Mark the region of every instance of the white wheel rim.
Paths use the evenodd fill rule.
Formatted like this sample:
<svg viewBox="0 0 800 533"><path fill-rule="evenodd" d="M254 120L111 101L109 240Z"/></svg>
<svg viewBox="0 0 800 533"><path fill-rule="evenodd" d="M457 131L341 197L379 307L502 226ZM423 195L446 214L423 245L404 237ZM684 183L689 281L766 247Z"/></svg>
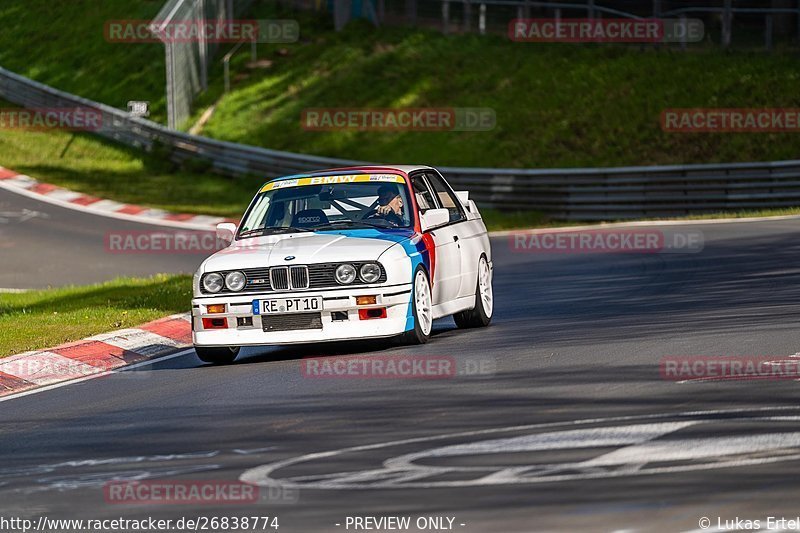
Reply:
<svg viewBox="0 0 800 533"><path fill-rule="evenodd" d="M492 274L488 264L485 258L481 258L479 266L478 280L479 290L479 296L481 300L486 317L492 317L493 305Z"/></svg>
<svg viewBox="0 0 800 533"><path fill-rule="evenodd" d="M425 275L421 272L418 272L415 279L415 288L414 292L416 315L420 328L425 336L431 332L432 322L431 297L429 285Z"/></svg>

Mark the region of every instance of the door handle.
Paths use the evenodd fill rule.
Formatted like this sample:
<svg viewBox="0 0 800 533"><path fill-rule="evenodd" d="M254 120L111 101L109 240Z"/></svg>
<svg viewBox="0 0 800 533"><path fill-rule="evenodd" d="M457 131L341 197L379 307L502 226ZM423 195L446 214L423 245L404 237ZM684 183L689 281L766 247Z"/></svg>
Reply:
<svg viewBox="0 0 800 533"><path fill-rule="evenodd" d="M460 238L456 235L454 235L453 238L453 240L457 242L459 239Z"/></svg>

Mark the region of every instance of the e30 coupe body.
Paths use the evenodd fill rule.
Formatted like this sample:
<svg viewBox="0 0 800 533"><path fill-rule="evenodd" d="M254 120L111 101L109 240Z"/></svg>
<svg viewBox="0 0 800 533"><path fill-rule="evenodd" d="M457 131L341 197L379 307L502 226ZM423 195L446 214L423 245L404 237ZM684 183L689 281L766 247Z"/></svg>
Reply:
<svg viewBox="0 0 800 533"><path fill-rule="evenodd" d="M453 314L458 327L480 327L489 325L493 313L492 258L488 233L477 208L466 192L454 192L437 170L424 166L343 168L277 178L265 184L252 201L238 228L232 224L219 224L217 232L232 244L206 259L195 274L192 305L193 342L198 356L205 362L226 363L234 361L240 347L347 340L397 336L409 343L428 342L433 320Z"/></svg>

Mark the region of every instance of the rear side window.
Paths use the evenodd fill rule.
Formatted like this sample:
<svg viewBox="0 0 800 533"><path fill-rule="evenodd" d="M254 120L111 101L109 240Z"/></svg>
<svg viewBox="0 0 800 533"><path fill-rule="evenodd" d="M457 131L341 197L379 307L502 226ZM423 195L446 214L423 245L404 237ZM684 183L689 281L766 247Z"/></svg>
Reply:
<svg viewBox="0 0 800 533"><path fill-rule="evenodd" d="M450 222L457 222L466 219L461 203L441 176L435 172L429 172L425 174L442 207L448 209L450 216Z"/></svg>
<svg viewBox="0 0 800 533"><path fill-rule="evenodd" d="M435 208L436 204L434 200L433 194L424 178L422 174L418 174L411 177L411 182L418 208L420 212Z"/></svg>

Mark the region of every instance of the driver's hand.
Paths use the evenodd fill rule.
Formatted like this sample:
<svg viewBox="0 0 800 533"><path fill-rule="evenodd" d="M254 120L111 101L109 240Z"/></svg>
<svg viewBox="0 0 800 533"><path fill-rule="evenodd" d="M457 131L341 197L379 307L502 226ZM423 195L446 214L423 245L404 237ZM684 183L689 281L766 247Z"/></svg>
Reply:
<svg viewBox="0 0 800 533"><path fill-rule="evenodd" d="M379 206L376 208L376 212L381 215L385 215L391 212L392 210L391 206L389 205L385 205L383 206Z"/></svg>

